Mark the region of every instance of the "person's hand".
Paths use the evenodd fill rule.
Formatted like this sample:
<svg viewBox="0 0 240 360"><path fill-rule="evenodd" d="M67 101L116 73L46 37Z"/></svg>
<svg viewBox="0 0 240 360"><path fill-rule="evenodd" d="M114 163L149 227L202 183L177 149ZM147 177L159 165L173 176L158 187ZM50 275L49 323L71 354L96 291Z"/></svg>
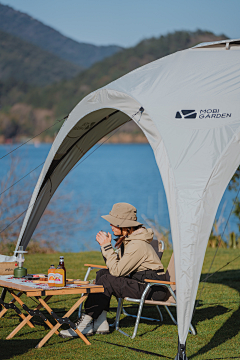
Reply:
<svg viewBox="0 0 240 360"><path fill-rule="evenodd" d="M100 244L98 245L102 246L108 243L111 243L111 233L110 235L109 231L107 235L101 231L96 235L96 241Z"/></svg>

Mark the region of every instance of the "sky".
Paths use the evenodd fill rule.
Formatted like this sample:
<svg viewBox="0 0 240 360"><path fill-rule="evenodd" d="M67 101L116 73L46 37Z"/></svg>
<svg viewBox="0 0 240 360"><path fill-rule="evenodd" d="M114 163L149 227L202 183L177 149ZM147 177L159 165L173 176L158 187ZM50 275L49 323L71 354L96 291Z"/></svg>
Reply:
<svg viewBox="0 0 240 360"><path fill-rule="evenodd" d="M78 41L98 45L106 45L113 44L128 47L136 45L141 40L152 37L158 37L177 30L187 30L194 31L198 29L212 31L217 35L224 34L232 39L240 38L240 0L123 0L119 1L115 0L7 0L0 0L0 3L11 6L15 9L25 13L42 22L46 25L53 27L64 35Z"/></svg>

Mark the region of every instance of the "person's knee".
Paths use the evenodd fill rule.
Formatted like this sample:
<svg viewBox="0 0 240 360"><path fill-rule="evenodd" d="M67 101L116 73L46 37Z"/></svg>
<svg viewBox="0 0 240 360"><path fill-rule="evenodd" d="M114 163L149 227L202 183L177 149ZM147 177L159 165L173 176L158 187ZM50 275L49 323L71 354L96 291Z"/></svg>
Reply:
<svg viewBox="0 0 240 360"><path fill-rule="evenodd" d="M102 276L97 278L96 280L96 284L99 285L104 285L105 283L109 283L109 277L112 275L108 274L103 274Z"/></svg>
<svg viewBox="0 0 240 360"><path fill-rule="evenodd" d="M105 289L106 288L111 288L111 289L116 286L119 286L119 280L120 278L113 276L108 273L103 275L99 278L96 280L96 284L99 285L103 285Z"/></svg>
<svg viewBox="0 0 240 360"><path fill-rule="evenodd" d="M109 270L107 269L103 269L99 270L96 274L96 284L98 282L101 277L107 274L109 274Z"/></svg>

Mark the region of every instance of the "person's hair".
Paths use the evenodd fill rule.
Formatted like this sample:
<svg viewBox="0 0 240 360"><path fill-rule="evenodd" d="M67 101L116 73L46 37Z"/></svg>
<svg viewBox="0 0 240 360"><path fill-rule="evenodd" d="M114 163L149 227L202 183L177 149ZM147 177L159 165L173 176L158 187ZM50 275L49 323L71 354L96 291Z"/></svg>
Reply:
<svg viewBox="0 0 240 360"><path fill-rule="evenodd" d="M131 234L138 229L142 227L142 225L137 225L139 226L130 227L126 228L126 227L121 228L122 234L124 230L125 231L127 232L124 236L123 234L119 236L116 242L115 246L117 249L120 248L121 245L124 240L127 236Z"/></svg>

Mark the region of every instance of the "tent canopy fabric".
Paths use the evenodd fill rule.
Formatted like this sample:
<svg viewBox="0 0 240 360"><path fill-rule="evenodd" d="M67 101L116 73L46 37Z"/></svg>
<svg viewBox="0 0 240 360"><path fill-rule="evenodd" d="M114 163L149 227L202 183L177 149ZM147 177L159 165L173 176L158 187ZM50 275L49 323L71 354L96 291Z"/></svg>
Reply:
<svg viewBox="0 0 240 360"><path fill-rule="evenodd" d="M79 160L102 138L132 118L144 132L153 150L162 178L167 198L175 259L175 265L178 309L177 313L179 338L181 344L185 344L192 315L207 243L220 200L230 180L240 163L240 40L226 40L215 43L205 43L160 59L137 69L104 87L88 95L74 108L58 133L46 160L31 199L21 230L16 249L21 245L26 248L43 212L60 183ZM139 110L142 106L144 110L141 117Z"/></svg>

